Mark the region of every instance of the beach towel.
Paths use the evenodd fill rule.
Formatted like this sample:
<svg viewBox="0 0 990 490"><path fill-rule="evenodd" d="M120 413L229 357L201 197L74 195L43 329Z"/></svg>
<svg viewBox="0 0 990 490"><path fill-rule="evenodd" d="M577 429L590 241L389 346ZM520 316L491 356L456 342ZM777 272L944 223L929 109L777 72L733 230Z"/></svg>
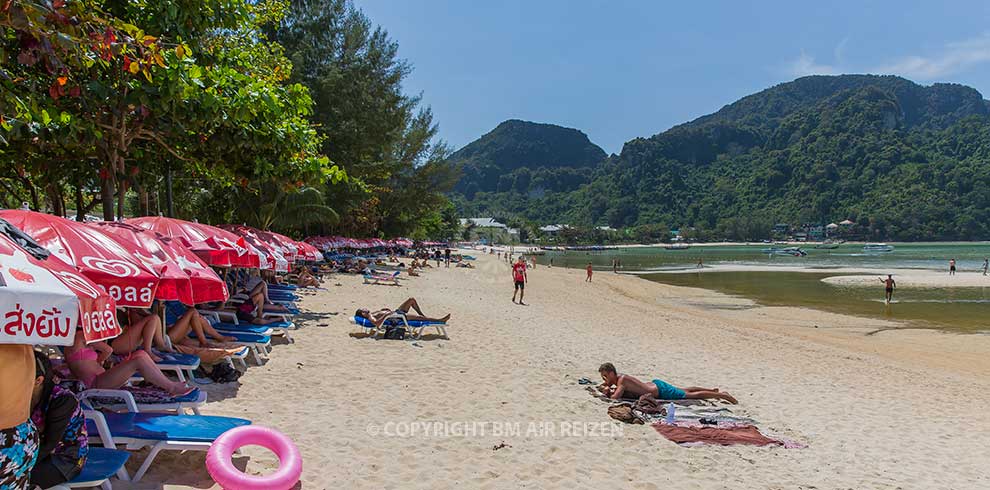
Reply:
<svg viewBox="0 0 990 490"><path fill-rule="evenodd" d="M731 445L755 445L759 446L774 445L785 446L784 441L769 438L760 433L756 426L717 427L685 427L660 423L655 423L651 426L659 433L669 440L678 444L709 444L726 446Z"/></svg>

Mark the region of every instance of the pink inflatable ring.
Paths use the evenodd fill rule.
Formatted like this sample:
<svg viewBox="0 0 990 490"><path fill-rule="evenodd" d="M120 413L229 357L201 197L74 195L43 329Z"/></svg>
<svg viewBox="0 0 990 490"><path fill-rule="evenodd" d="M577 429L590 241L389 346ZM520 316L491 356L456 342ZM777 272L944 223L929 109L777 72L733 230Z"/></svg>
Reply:
<svg viewBox="0 0 990 490"><path fill-rule="evenodd" d="M212 478L226 490L288 490L300 480L302 469L302 461L300 451L288 437L273 429L255 425L246 425L229 430L216 439L207 453L206 462L207 469ZM231 459L234 452L247 445L257 445L267 448L277 456L280 462L279 469L270 475L260 476L247 475L236 468Z"/></svg>

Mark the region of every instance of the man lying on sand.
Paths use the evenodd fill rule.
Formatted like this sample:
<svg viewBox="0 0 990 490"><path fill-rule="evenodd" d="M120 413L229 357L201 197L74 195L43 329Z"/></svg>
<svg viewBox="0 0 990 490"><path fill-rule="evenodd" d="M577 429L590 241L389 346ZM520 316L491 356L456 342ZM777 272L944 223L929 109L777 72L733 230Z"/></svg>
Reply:
<svg viewBox="0 0 990 490"><path fill-rule="evenodd" d="M415 298L409 298L394 310L385 308L372 312L367 309L357 309L354 316L364 318L374 323L376 327L380 327L391 314L396 313L405 317L407 321L447 322L451 316L450 314L440 318L434 318L426 316L420 308ZM419 315L413 315L409 314L410 310L414 310Z"/></svg>
<svg viewBox="0 0 990 490"><path fill-rule="evenodd" d="M605 363L600 366L599 371L604 383L598 386L599 390L612 399L631 398L637 398L643 395L648 394L662 400L699 399L721 399L737 405L737 400L729 394L720 391L716 388L707 388L693 387L679 388L656 378L650 382L645 382L629 375L619 375L612 363Z"/></svg>

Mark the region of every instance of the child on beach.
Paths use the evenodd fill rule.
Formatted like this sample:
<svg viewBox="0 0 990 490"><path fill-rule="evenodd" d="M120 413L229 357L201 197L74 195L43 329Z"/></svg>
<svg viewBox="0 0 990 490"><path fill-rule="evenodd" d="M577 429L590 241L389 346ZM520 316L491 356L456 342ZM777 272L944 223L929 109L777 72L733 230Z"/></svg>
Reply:
<svg viewBox="0 0 990 490"><path fill-rule="evenodd" d="M659 379L655 379L650 382L645 382L629 375L618 374L612 363L604 363L599 367L599 372L604 382L598 386L599 390L612 399L635 398L648 394L658 399L665 400L698 399L721 399L737 405L737 400L727 393L720 392L718 388L707 388L693 387L679 388Z"/></svg>

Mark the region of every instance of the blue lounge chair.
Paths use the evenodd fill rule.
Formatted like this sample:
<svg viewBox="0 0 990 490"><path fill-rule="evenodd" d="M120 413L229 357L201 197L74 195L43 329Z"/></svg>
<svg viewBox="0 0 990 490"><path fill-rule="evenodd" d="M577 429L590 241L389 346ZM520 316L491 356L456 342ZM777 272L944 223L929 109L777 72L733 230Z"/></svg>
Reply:
<svg viewBox="0 0 990 490"><path fill-rule="evenodd" d="M380 284L389 283L393 285L399 286L399 275L401 271L396 271L392 274L388 275L384 275L369 273L363 275L365 284Z"/></svg>
<svg viewBox="0 0 990 490"><path fill-rule="evenodd" d="M97 447L89 447L86 462L81 472L71 481L52 487L46 490L65 490L73 488L87 488L99 486L105 490L113 490L108 480L122 470L131 453L126 451Z"/></svg>
<svg viewBox="0 0 990 490"><path fill-rule="evenodd" d="M125 387L120 389L88 389L79 393L79 399L87 401L94 409L105 409L113 411L148 412L174 412L181 414L190 409L195 415L200 415L199 408L206 403L207 393L197 388L188 394L163 400L158 399L152 400L140 400L130 391Z"/></svg>
<svg viewBox="0 0 990 490"><path fill-rule="evenodd" d="M219 436L228 430L245 425L251 425L251 421L239 418L195 415L176 415L141 413L106 413L94 410L84 401L83 409L87 419L87 430L91 439L95 437L107 448L114 448L119 444L124 444L128 450L150 448L148 455L131 480L138 481L142 478L159 453L164 450L191 450L206 451ZM121 469L121 479L127 480L126 470Z"/></svg>
<svg viewBox="0 0 990 490"><path fill-rule="evenodd" d="M384 335L387 326L394 325L402 325L410 335L410 339L417 339L421 338L426 328L432 327L436 329L437 333L444 338L449 339L446 329L447 323L441 322L414 320L409 320L403 315L393 313L386 318L380 327L376 328L373 322L363 317L351 317L351 322L363 328L366 333L372 333L376 338L380 335Z"/></svg>

